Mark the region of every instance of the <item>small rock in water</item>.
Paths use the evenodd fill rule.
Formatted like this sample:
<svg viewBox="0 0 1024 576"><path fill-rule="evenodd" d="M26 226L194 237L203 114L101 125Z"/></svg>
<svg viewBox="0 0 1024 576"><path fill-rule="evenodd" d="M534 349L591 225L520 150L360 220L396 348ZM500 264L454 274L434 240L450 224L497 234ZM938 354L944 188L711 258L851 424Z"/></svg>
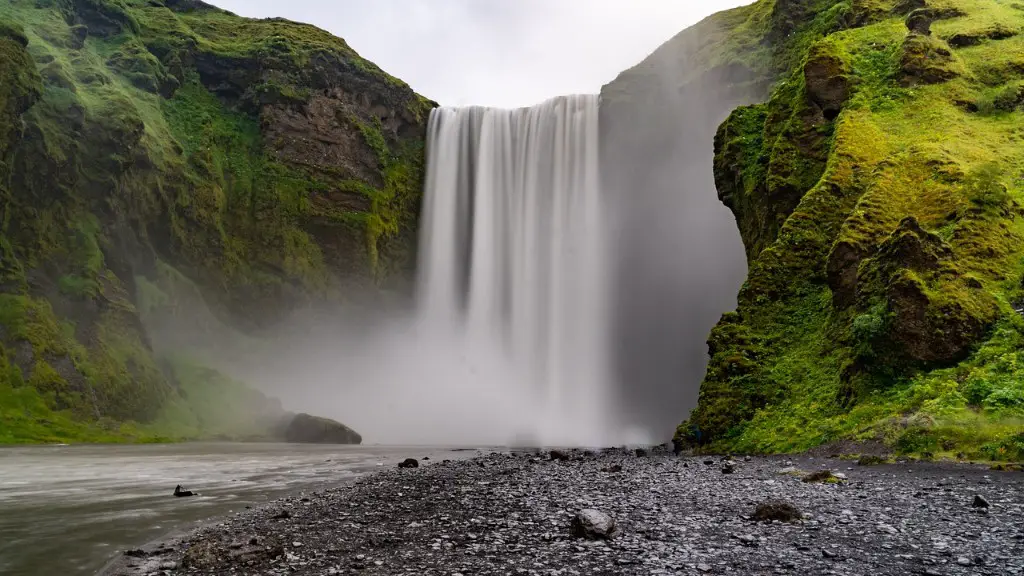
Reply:
<svg viewBox="0 0 1024 576"><path fill-rule="evenodd" d="M182 489L181 485L177 485L172 494L176 497L188 497L198 495L191 491Z"/></svg>
<svg viewBox="0 0 1024 576"><path fill-rule="evenodd" d="M408 458L398 464L398 468L419 468L419 463L416 459L412 458Z"/></svg>
<svg viewBox="0 0 1024 576"><path fill-rule="evenodd" d="M617 532L617 527L614 520L607 514L593 509L586 509L575 515L571 524L571 533L574 537L592 540L613 538Z"/></svg>

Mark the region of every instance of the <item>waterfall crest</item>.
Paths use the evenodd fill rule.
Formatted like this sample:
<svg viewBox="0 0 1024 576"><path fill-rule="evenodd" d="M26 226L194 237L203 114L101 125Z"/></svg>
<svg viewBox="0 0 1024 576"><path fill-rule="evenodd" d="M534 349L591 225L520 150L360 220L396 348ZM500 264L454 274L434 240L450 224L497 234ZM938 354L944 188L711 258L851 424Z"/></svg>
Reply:
<svg viewBox="0 0 1024 576"><path fill-rule="evenodd" d="M429 120L417 303L421 334L437 333L463 342L465 369L480 379L499 379L504 389L494 402L516 396L521 419L517 431L521 439L539 443L598 445L625 440L615 428L611 403L607 260L608 230L599 186L598 95L575 95L555 98L533 107L508 110L478 107L434 109Z"/></svg>

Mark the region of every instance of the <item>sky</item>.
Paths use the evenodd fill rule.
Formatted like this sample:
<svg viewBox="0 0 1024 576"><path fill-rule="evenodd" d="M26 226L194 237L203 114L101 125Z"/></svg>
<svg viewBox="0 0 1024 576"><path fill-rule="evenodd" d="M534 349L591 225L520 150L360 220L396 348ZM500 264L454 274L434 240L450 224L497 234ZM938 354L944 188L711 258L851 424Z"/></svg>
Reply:
<svg viewBox="0 0 1024 576"><path fill-rule="evenodd" d="M620 72L637 64L670 37L715 12L750 2L742 0L287 0L207 0L222 8L248 17L282 17L315 25L345 39L359 54L407 83L419 93L446 106L476 105L511 107L532 105L553 96L572 93L595 93Z"/></svg>

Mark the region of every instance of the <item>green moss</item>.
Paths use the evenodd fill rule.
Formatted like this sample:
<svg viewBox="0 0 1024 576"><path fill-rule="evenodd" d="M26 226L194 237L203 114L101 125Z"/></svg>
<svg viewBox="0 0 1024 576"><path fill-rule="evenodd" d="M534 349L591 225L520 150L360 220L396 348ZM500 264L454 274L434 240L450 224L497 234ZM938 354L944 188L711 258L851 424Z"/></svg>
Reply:
<svg viewBox="0 0 1024 576"><path fill-rule="evenodd" d="M377 89L402 114L421 119L432 104L354 53L343 41L315 27L281 20L247 20L214 8L187 10L148 0L11 0L0 4L0 217L0 344L11 358L9 394L0 393L0 409L29 410L0 442L46 441L50 438L124 440L228 434L233 425L215 428L206 402L242 402L252 391L195 369L184 375L161 369L140 318L159 307L161 276L168 268L185 278L222 321L246 328L266 327L298 307L341 299L341 280L358 284L385 276L403 256L413 224L423 143L369 121L375 133L362 132L380 165L376 174L308 161L308 154L291 152L288 142L264 142L268 114L301 112L313 98L326 96L349 112L366 121L368 111L331 91L356 85ZM365 206L338 202L333 196L350 191L365 197ZM197 399L208 381L211 396L194 403L183 395L187 387Z"/></svg>
<svg viewBox="0 0 1024 576"><path fill-rule="evenodd" d="M716 179L723 198L734 211L751 258L749 277L740 294L738 311L725 317L710 339L712 357L697 408L676 434L679 440L721 450L768 452L795 451L842 439L887 441L898 452L1007 459L1020 453L1015 443L1022 419L1017 352L1024 322L1009 304L1024 301L1024 222L1019 218L1024 154L1017 95L1024 58L1024 42L1011 34L952 49L941 40L999 25L1020 28L1024 14L992 0L973 0L958 6L963 15L934 22L934 37L908 34L902 18L887 6L850 6L847 29L830 31L826 42L795 42L805 50L803 86L792 57L784 59L792 73L767 104L740 109L723 125L716 143ZM839 51L852 89L836 118L832 133L815 146L798 112L819 87L807 80L806 67L823 45ZM796 204L779 203L770 191L793 190ZM820 157L825 169L811 169Z"/></svg>

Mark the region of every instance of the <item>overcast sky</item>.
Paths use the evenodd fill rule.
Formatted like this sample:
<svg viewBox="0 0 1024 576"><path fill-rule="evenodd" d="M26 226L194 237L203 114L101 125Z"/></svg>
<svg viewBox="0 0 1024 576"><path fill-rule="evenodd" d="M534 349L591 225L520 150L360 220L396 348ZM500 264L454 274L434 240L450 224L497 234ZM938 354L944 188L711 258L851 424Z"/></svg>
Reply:
<svg viewBox="0 0 1024 576"><path fill-rule="evenodd" d="M530 105L559 94L597 91L621 71L637 63L669 38L714 12L750 2L738 0L206 0L237 14L252 17L276 16L311 23L346 39L357 52L393 75L406 81L418 92L445 105L484 105L508 107Z"/></svg>

